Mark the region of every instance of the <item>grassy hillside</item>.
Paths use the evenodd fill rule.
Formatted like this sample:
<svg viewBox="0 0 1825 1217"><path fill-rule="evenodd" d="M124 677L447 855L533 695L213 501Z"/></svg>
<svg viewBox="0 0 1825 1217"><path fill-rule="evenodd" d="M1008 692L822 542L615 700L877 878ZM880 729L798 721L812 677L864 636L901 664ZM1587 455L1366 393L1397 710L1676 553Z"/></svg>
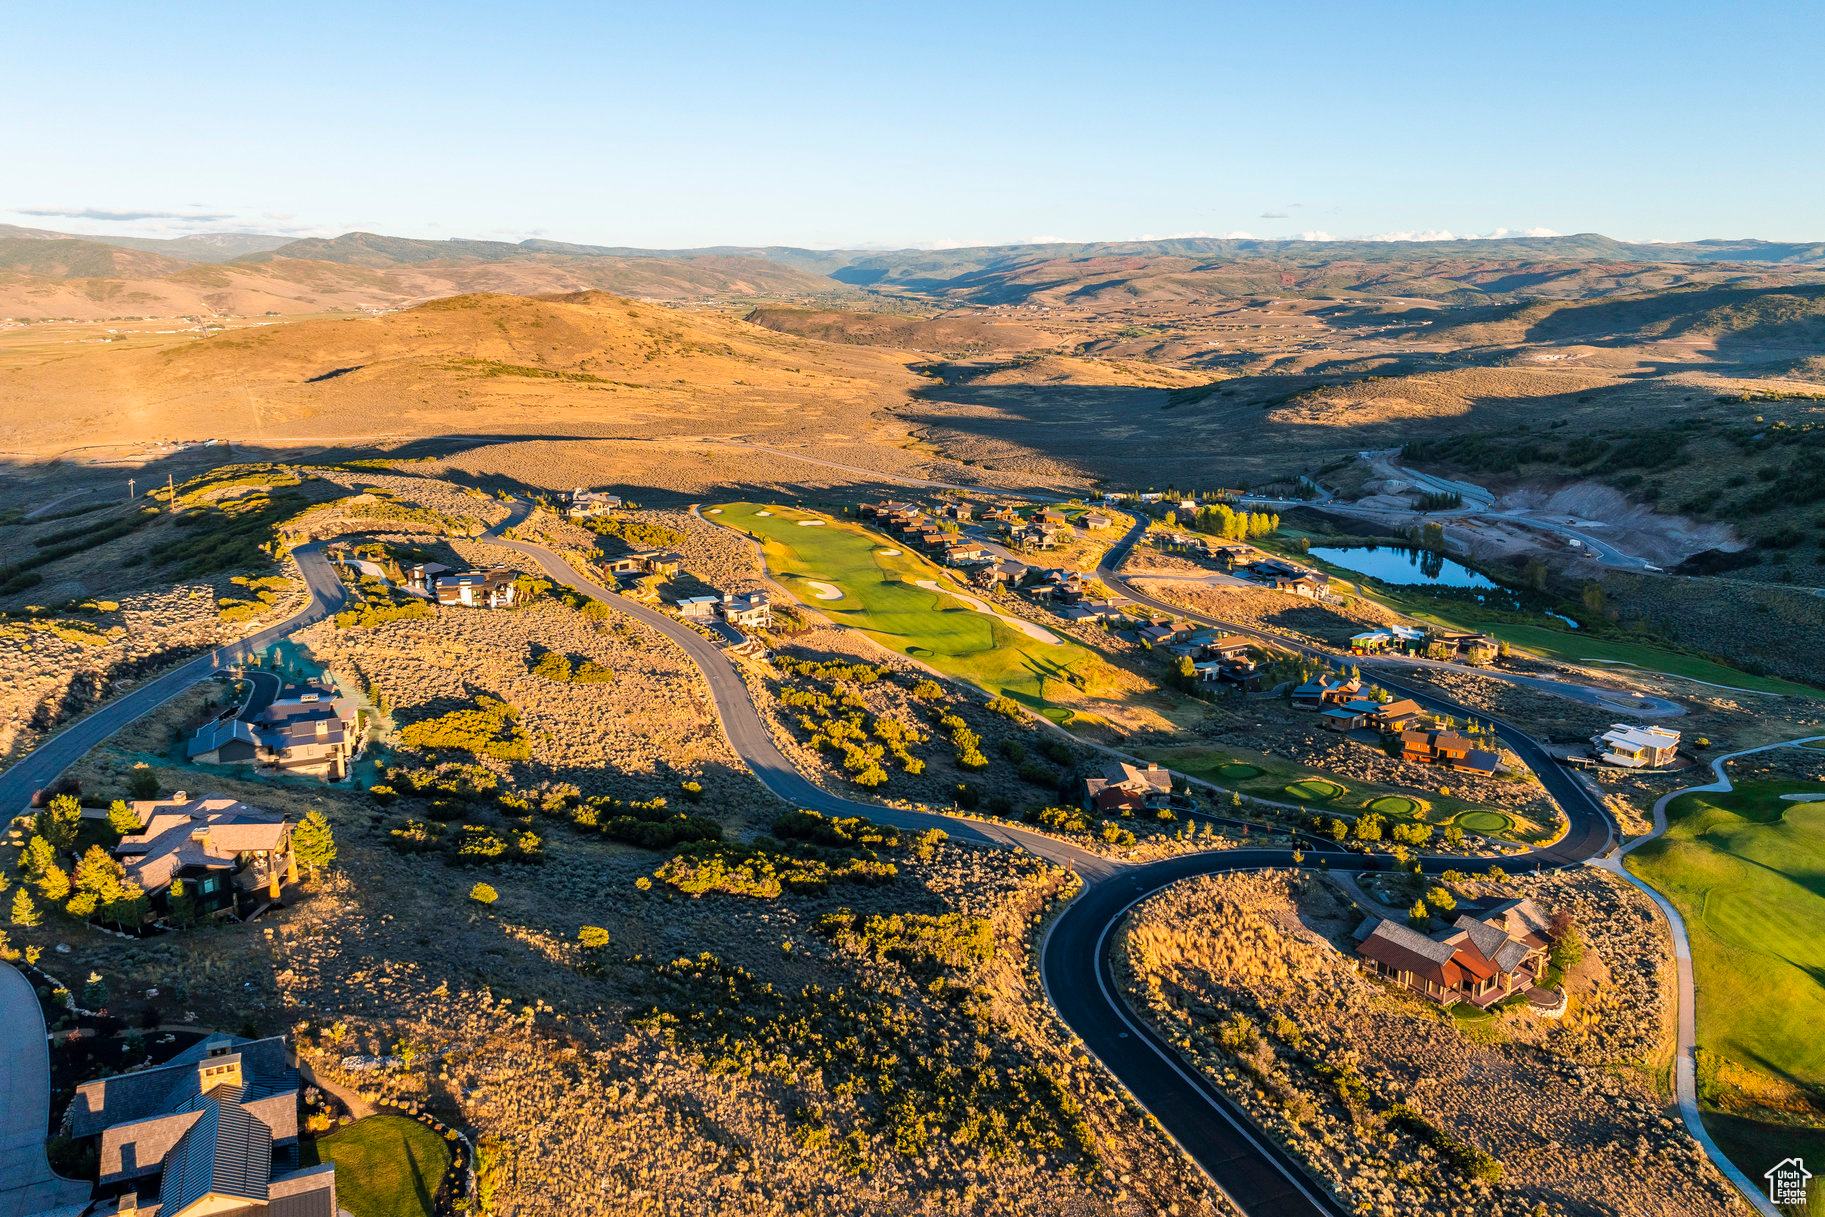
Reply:
<svg viewBox="0 0 1825 1217"><path fill-rule="evenodd" d="M1056 336L1031 326L998 322L966 315L920 316L875 312L764 307L752 311L746 318L749 322L779 332L813 337L823 341L948 353L975 353L1023 350L1055 344Z"/></svg>
<svg viewBox="0 0 1825 1217"><path fill-rule="evenodd" d="M0 445L13 450L53 451L77 444L227 435L255 441L516 432L538 436L622 434L861 434L878 405L901 396L914 379L892 356L865 348L835 346L766 331L716 314L678 311L597 292L547 300L494 294L451 297L385 316L313 321L225 333L164 350L74 344L65 358L10 368L0 359Z"/></svg>

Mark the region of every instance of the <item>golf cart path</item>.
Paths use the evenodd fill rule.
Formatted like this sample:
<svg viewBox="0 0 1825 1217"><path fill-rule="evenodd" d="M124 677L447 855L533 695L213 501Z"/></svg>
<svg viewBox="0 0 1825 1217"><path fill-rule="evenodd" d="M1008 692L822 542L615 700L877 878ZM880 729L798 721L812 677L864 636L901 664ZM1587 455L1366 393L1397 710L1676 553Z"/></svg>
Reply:
<svg viewBox="0 0 1825 1217"><path fill-rule="evenodd" d="M1037 624L1002 612L976 597L957 589L946 587L930 579L914 580L915 586L957 599L975 611L995 618L1041 643L1057 645L1061 642L1057 635Z"/></svg>
<svg viewBox="0 0 1825 1217"><path fill-rule="evenodd" d="M1721 1151L1703 1125L1696 1092L1696 993L1689 935L1680 913L1660 892L1628 870L1622 862L1626 855L1664 834L1668 826L1666 810L1671 801L1687 793L1706 792L1728 793L1734 788L1723 767L1729 762L1741 757L1825 740L1825 736L1815 736L1761 746L1720 756L1710 761L1715 780L1709 783L1681 788L1659 797L1653 808L1654 830L1587 864L1611 871L1648 895L1666 917L1674 944L1678 984L1677 997L1677 1036L1675 1066L1675 1098L1685 1125L1720 1170L1768 1217L1779 1217L1779 1212L1754 1182Z"/></svg>

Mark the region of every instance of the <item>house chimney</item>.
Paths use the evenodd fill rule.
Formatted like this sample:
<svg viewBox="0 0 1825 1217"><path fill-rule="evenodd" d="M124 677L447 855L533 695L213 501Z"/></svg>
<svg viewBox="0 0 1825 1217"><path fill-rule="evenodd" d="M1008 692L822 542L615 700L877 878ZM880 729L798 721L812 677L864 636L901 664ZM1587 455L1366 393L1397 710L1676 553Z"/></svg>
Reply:
<svg viewBox="0 0 1825 1217"><path fill-rule="evenodd" d="M121 1194L118 1199L117 1212L121 1214L128 1214L137 1213L139 1208L137 1195L136 1191L128 1191Z"/></svg>
<svg viewBox="0 0 1825 1217"><path fill-rule="evenodd" d="M179 790L173 796L174 801L180 803L189 802L189 797L187 791Z"/></svg>
<svg viewBox="0 0 1825 1217"><path fill-rule="evenodd" d="M328 722L325 720L319 720L316 724L316 734L321 737L327 735Z"/></svg>

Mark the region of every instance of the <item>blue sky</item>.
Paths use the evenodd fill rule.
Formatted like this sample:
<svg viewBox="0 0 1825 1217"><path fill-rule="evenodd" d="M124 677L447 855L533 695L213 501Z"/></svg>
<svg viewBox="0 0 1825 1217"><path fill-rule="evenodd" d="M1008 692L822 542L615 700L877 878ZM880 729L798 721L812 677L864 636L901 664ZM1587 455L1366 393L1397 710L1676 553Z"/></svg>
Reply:
<svg viewBox="0 0 1825 1217"><path fill-rule="evenodd" d="M319 235L359 229L411 236L555 239L659 247L741 244L904 246L1243 233L1265 237L1592 230L1635 241L1738 237L1825 240L1825 4L1315 4L471 4L446 4L20 5L9 11L0 60L0 221L62 230L153 235L228 229Z"/></svg>

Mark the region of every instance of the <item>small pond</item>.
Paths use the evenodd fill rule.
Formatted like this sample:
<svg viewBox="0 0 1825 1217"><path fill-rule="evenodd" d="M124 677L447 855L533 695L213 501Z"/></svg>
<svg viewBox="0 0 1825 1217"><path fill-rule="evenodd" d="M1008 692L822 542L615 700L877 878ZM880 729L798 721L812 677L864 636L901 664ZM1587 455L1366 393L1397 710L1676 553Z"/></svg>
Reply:
<svg viewBox="0 0 1825 1217"><path fill-rule="evenodd" d="M1336 566L1378 579L1387 585L1402 586L1432 585L1492 590L1496 585L1484 576L1441 554L1423 549L1389 546L1344 548L1314 547L1309 553Z"/></svg>

